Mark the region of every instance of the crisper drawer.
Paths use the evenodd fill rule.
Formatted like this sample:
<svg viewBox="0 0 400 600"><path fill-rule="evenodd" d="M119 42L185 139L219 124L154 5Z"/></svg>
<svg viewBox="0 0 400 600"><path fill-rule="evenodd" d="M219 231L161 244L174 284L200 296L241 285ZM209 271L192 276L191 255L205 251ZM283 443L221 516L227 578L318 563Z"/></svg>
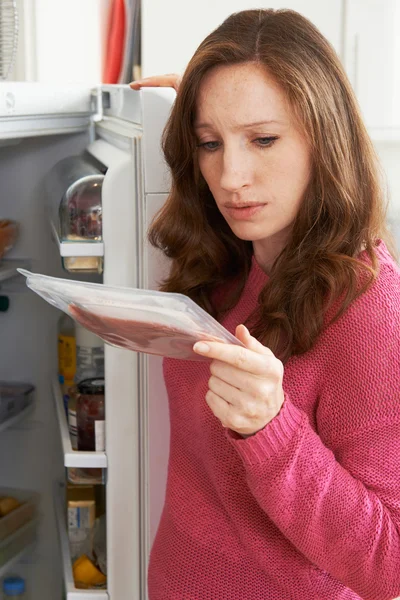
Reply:
<svg viewBox="0 0 400 600"><path fill-rule="evenodd" d="M16 508L3 517L0 517L0 544L15 532L21 528L35 517L38 509L39 495L34 492L25 490L10 488L0 488L0 497L9 497L17 499L22 504L17 508Z"/></svg>

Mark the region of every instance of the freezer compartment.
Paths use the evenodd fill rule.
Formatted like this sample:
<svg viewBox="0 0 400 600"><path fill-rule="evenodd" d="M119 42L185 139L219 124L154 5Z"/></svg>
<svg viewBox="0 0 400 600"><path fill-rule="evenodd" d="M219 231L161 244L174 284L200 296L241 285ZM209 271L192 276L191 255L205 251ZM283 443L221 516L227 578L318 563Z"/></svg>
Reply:
<svg viewBox="0 0 400 600"><path fill-rule="evenodd" d="M39 495L32 491L10 488L0 488L0 497L15 498L20 503L19 507L14 509L5 516L0 518L0 544L29 521L33 519L37 513L39 501Z"/></svg>

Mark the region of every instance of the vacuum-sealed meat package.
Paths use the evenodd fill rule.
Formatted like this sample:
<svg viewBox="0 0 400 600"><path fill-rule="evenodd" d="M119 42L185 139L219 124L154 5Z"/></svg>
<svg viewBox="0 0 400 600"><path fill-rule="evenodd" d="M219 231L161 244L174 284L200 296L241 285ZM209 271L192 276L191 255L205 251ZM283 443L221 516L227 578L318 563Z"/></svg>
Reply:
<svg viewBox="0 0 400 600"><path fill-rule="evenodd" d="M116 287L63 279L32 273L23 269L17 270L27 278L27 286L52 305L62 310L83 326L100 337L108 344L138 352L191 360L202 361L210 359L194 353L192 349L195 342L202 340L225 342L242 346L243 344L210 315L185 295L133 288Z"/></svg>

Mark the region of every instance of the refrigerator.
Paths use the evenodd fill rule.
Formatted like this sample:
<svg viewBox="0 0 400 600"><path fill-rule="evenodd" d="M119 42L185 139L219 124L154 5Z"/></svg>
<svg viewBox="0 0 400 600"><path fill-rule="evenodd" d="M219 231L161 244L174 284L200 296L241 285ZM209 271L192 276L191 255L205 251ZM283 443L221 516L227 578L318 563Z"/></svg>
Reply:
<svg viewBox="0 0 400 600"><path fill-rule="evenodd" d="M57 322L62 313L31 292L14 269L21 266L47 275L128 287L156 289L168 270L167 260L147 243L146 232L151 219L167 199L170 181L160 147L161 136L176 94L171 89L149 89L135 92L125 85L103 85L93 88L83 85L49 85L37 83L1 82L0 87L0 218L14 219L20 223L19 241L0 265L0 294L9 298L9 310L0 314L0 381L30 381L35 387L35 401L29 413L0 428L0 486L32 490L39 494L39 518L34 524L33 544L0 567L0 578L11 572L26 577L30 600L143 600L147 599L146 576L149 552L161 514L165 491L169 444L168 403L162 373L162 358L105 345L106 452L80 452L72 450L57 375ZM66 469L73 466L104 468L106 484L107 590L76 590L73 581L66 526L63 484L66 479ZM59 160L85 151L104 166L105 173L101 192L103 240L92 244L66 243L57 238L47 210L43 190L43 178ZM89 256L103 257L103 275L74 275L63 270L61 257Z"/></svg>

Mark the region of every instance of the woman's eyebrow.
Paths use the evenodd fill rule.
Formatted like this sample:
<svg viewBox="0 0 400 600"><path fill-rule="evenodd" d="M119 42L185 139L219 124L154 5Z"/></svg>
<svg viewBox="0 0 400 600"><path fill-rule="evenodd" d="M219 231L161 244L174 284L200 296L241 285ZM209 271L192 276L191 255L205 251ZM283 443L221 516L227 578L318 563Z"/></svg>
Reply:
<svg viewBox="0 0 400 600"><path fill-rule="evenodd" d="M269 120L265 120L248 123L243 123L235 125L232 129L237 130L249 128L262 125L278 124L279 125L287 125L287 123L280 120L273 119ZM194 129L212 129L212 125L208 123L194 123Z"/></svg>

